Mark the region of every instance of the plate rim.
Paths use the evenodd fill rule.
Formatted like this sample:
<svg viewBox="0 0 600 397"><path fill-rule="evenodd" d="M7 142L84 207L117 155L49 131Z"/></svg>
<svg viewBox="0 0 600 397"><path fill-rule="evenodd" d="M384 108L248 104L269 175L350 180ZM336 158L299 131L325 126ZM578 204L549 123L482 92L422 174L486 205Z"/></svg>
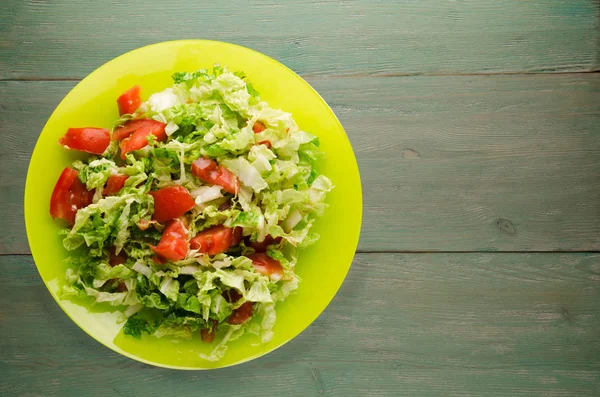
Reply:
<svg viewBox="0 0 600 397"><path fill-rule="evenodd" d="M180 370L198 371L211 370L230 367L248 362L261 357L278 349L303 333L329 306L340 290L349 272L357 250L362 227L363 209L362 184L357 160L348 136L342 124L329 105L313 86L286 65L267 55L251 48L229 42L205 39L181 39L158 42L142 46L125 52L98 66L69 90L55 107L41 129L30 157L26 177L23 201L25 226L28 243L30 247L31 255L37 271L46 288L54 300L68 318L96 342L117 353L136 361L156 367ZM308 87L325 106L346 137L352 157L352 164L358 182L357 193L358 220L355 233L353 233L353 253L350 262L344 272L342 281L333 295L324 305L323 309L316 316L294 335L285 339L278 344L265 351L228 364L215 367L203 367L166 364L146 359L122 349L115 344L108 345L91 335L83 325L62 305L61 301L52 291L42 275L36 260L36 255L31 246L31 230L35 225L28 215L28 205L32 181L32 160L36 151L40 150L40 137L61 106L72 93L106 66L118 61L119 59L137 52L147 51L154 47L167 46L181 44L199 45L212 44L232 47L242 51L249 51L257 55L275 66L286 69L296 79Z"/></svg>

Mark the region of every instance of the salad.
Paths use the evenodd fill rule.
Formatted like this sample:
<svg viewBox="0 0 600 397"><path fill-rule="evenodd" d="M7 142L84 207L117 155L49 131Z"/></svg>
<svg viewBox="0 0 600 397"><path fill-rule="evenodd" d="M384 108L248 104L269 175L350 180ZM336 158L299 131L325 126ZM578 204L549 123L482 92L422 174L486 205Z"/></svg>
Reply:
<svg viewBox="0 0 600 397"><path fill-rule="evenodd" d="M140 86L133 87L117 99L120 116L111 130L102 128L70 128L58 142L66 148L90 153L88 160L75 162L60 175L51 197L50 214L68 224L61 232L64 248L70 252L66 281L60 292L63 298L82 297L121 308L126 319L123 333L139 339L145 334L161 337L191 338L198 334L203 342L215 344L211 354L201 356L209 361L223 358L229 342L247 333L258 335L263 343L271 339L276 318L275 304L283 300L298 287L299 279L294 270L300 249L314 243L320 237L310 229L315 220L326 209L325 196L332 188L331 180L315 171L315 163L322 155L317 137L300 129L289 113L268 106L243 74L215 65L212 70L174 73L173 86L150 96L146 103L140 100Z"/></svg>

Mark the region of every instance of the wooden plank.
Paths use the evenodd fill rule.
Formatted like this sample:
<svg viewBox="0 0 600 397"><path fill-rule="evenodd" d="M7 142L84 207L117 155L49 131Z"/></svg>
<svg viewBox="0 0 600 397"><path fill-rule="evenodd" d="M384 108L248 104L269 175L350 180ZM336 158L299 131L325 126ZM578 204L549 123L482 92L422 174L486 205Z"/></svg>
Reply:
<svg viewBox="0 0 600 397"><path fill-rule="evenodd" d="M0 134L2 141L0 148L0 211L0 225L2 229L11 231L0 236L0 254L11 253L29 253L24 220L23 204L25 183L29 161L37 139L46 121L60 101L76 83L72 82L36 83L16 83L0 82Z"/></svg>
<svg viewBox="0 0 600 397"><path fill-rule="evenodd" d="M0 396L115 396L126 395L165 396L176 390L178 396L206 395L231 396L233 383L238 397L267 394L301 396L438 396L442 395L537 396L592 396L600 390L600 254L498 254L358 254L344 285L332 303L313 325L292 342L262 358L240 366L209 372L183 372L153 368L119 356L95 342L71 322L58 308L41 282L29 256L1 256L0 261L2 299L0 306Z"/></svg>
<svg viewBox="0 0 600 397"><path fill-rule="evenodd" d="M345 127L355 149L362 176L364 199L363 227L359 249L364 251L395 250L407 251L548 250L598 250L600 246L600 105L600 76L595 74L560 75L369 78L314 78L309 80L331 105ZM4 143L0 149L0 221L7 232L0 237L0 253L29 253L22 219L22 194L28 160L36 139L51 111L76 82L1 82L0 87L0 131Z"/></svg>
<svg viewBox="0 0 600 397"><path fill-rule="evenodd" d="M475 251L516 250L533 251L599 250L600 241L600 74L559 76L422 77L352 80L322 79L311 82L331 105L345 127L355 150L362 176L364 197L364 223L359 247L364 250Z"/></svg>
<svg viewBox="0 0 600 397"><path fill-rule="evenodd" d="M172 39L203 38L232 42L258 50L279 60L301 74L320 75L456 74L469 73L585 71L599 68L596 52L598 6L595 0L539 0L534 2L517 0L441 1L422 1L406 0L387 2L369 0L316 2L311 0L273 2L268 0L249 2L240 0L221 2L158 1L154 0L81 2L72 0L43 1L27 0L2 2L0 6L0 30L3 34L0 43L0 79L58 78L81 78L105 62L125 52L149 44Z"/></svg>

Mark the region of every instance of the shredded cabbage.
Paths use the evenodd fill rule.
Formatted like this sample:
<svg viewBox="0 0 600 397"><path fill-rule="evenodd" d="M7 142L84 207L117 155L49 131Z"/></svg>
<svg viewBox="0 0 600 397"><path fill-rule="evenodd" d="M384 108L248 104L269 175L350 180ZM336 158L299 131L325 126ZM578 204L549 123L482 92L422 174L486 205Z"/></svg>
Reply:
<svg viewBox="0 0 600 397"><path fill-rule="evenodd" d="M69 266L61 295L83 297L123 308L125 318L124 333L139 338L145 333L157 337L190 338L199 336L198 330L211 328L214 321L218 324L215 346L211 354L202 357L208 360L218 360L226 354L228 343L247 333L259 336L262 343L272 339L276 315L276 305L296 289L300 280L294 272L299 248L312 244L319 238L311 229L315 220L326 208L325 197L334 186L327 177L318 173L315 167L322 155L317 137L300 129L289 113L269 107L242 74L217 66L212 69L173 74L174 85L149 97L133 115L124 116L116 125L132 119L150 118L165 123L166 142L159 142L152 137L144 149L129 153L124 162L119 158L114 141L103 156L92 156L86 161L76 161L73 166L88 190L95 189L93 203L77 212L74 225L63 231L63 246L74 253L68 260ZM152 220L154 201L150 191L173 185L184 186L195 200L196 206L184 216L191 237L215 225L242 228L242 241L237 245L215 256L190 249L186 258L179 261L157 261L151 248L159 243L164 226ZM192 163L200 157L209 158L235 175L242 185L236 195L228 193L221 186L201 180L192 173ZM260 242L267 244L266 255L281 264L282 272L271 276L259 272L249 257ZM103 189L110 177L117 174L129 176L123 188L114 196L104 196ZM243 324L229 324L228 319L247 302L252 302L252 314ZM123 258L119 264L112 263L115 256ZM262 131L254 129L258 123L265 127ZM76 250L84 247L83 254L75 255Z"/></svg>

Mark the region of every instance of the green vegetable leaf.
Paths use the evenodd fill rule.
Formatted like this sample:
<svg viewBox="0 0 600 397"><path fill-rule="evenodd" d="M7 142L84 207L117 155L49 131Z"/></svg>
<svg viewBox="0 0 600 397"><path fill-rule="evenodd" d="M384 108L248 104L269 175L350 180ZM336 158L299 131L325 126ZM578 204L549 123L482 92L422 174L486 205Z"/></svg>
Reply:
<svg viewBox="0 0 600 397"><path fill-rule="evenodd" d="M133 115L127 115L116 121L115 126L139 118L153 119L165 124L166 140L149 133L146 147L127 154L124 161L117 156L119 142L112 141L105 153L73 164L82 183L95 192L92 204L78 210L73 227L62 230L64 248L75 254L66 261L67 273L59 295L123 307L127 321L122 329L125 335L140 339L143 334L173 338L191 338L197 330L211 327L214 321L218 322L218 338L211 354L202 357L208 360L219 360L226 354L228 344L246 334L256 335L263 343L271 340L276 319L275 303L284 300L297 289L300 280L294 271L300 249L316 242L319 237L312 226L327 207L326 197L333 188L332 182L317 171L319 163L324 160L318 137L300 129L290 113L274 108L263 102L246 74L215 65L212 69L173 73L173 86L150 96ZM175 185L185 187L194 199L195 205L181 217L187 228L186 241L211 227L221 225L241 233L240 243L213 256L194 248L181 260L163 262L154 252L168 224L153 221L155 201L149 192ZM256 243L269 238L277 238L267 249L267 254L283 266L283 277L277 281L258 272L248 256L255 253ZM234 310L245 302L253 302L253 315L243 324L233 325L226 323ZM104 197L102 191L111 175L128 175L123 188L114 196ZM217 168L210 171L208 178L192 166L201 156L215 161ZM240 189L233 194L220 186L235 177L240 181ZM111 266L113 255L124 257L124 263Z"/></svg>
<svg viewBox="0 0 600 397"><path fill-rule="evenodd" d="M140 339L143 333L151 334L155 332L156 326L138 314L136 314L131 317L129 317L123 328L123 333L138 339Z"/></svg>

